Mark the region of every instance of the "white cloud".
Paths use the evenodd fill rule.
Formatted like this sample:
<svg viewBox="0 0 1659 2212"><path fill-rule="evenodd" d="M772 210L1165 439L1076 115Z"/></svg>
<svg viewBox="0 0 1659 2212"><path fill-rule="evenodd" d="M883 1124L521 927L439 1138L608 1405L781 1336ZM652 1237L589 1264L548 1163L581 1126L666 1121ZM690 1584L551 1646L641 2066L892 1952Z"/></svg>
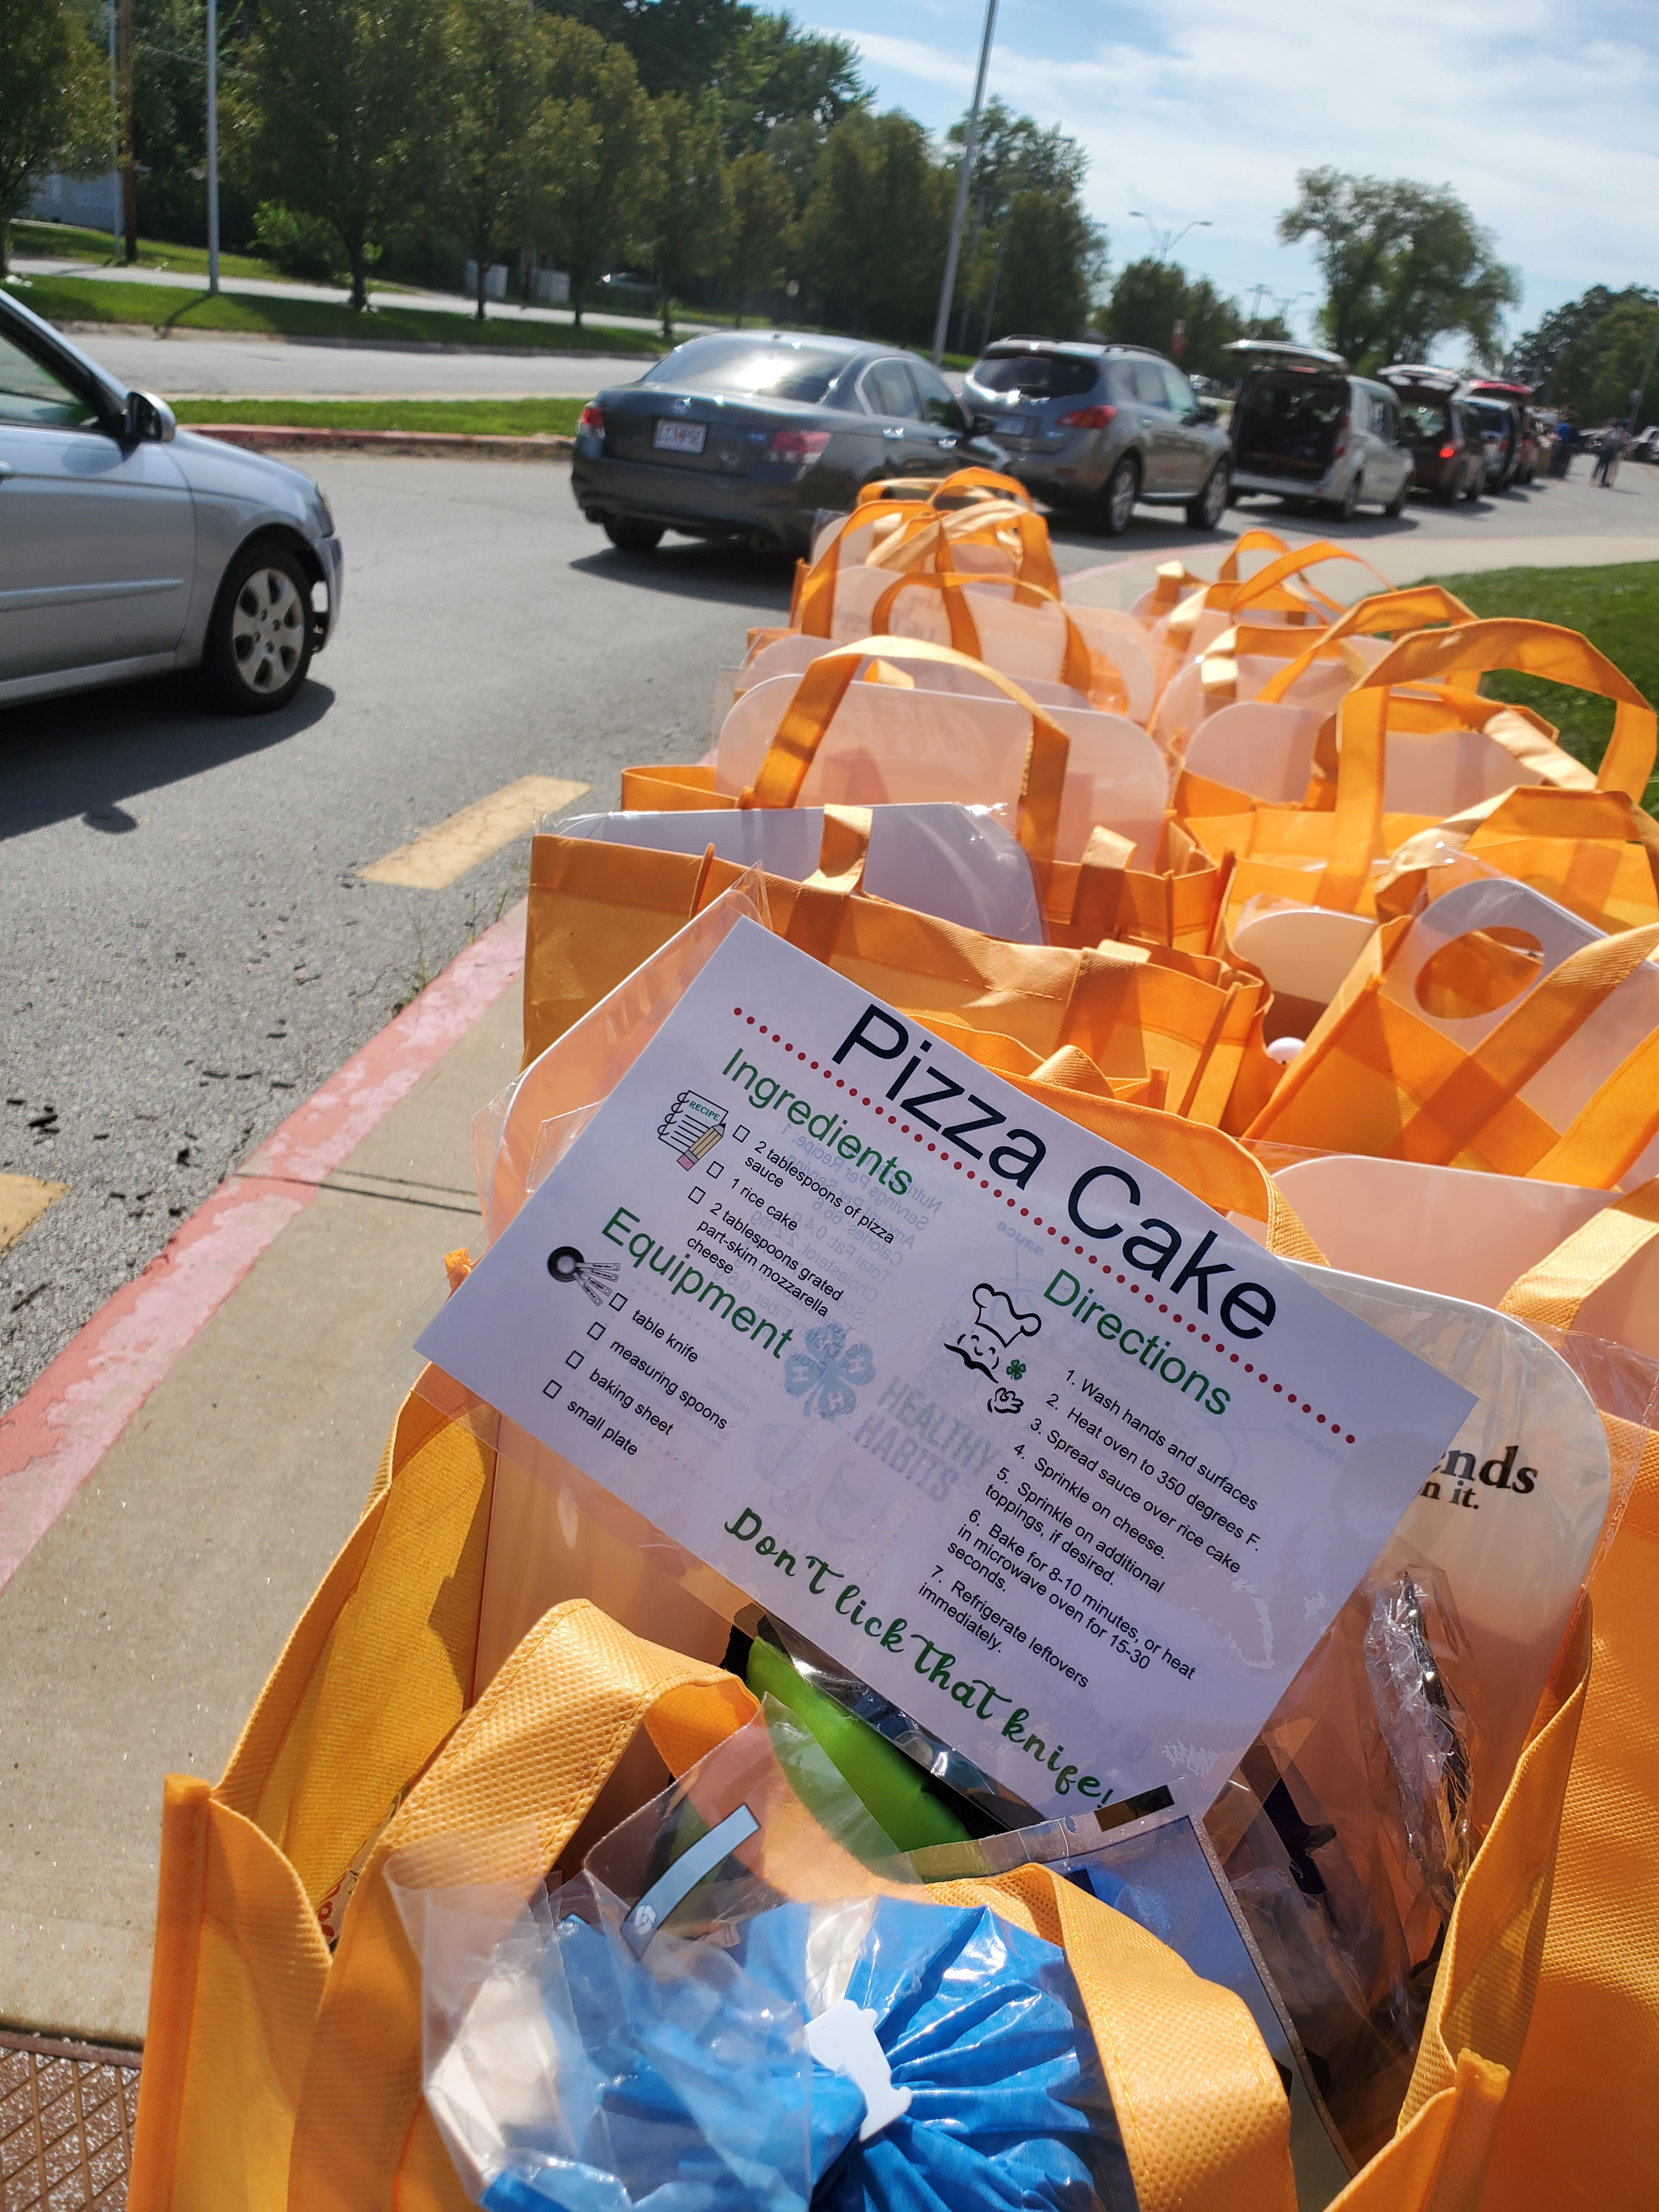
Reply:
<svg viewBox="0 0 1659 2212"><path fill-rule="evenodd" d="M1659 283L1652 210L1659 204L1659 156L1652 124L1659 79L1659 14L1619 0L1521 0L1500 9L1487 0L1398 0L1388 9L1297 0L1190 0L1177 17L1081 6L1077 0L1017 0L1001 19L990 88L1014 106L1073 133L1090 152L1090 211L1111 231L1115 265L1145 250L1146 229L1127 211L1144 207L1164 225L1208 216L1214 228L1190 234L1179 251L1183 262L1241 295L1264 280L1285 295L1319 286L1311 251L1277 244L1277 217L1295 197L1297 172L1322 165L1449 185L1462 197L1523 279L1516 328L1592 283ZM939 43L936 8L911 0L849 0L849 15L869 14L882 27L821 24L856 41L878 94L939 130L964 106L971 89L978 9L951 9L951 44ZM1086 27L1109 22L1128 36L1089 38Z"/></svg>

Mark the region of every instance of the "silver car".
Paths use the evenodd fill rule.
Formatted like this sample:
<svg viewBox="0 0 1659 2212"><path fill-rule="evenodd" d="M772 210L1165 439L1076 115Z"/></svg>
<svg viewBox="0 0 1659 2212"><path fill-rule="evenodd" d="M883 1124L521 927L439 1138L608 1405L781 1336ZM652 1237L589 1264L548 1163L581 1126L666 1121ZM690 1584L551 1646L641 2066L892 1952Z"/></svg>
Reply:
<svg viewBox="0 0 1659 2212"><path fill-rule="evenodd" d="M312 479L277 461L181 431L164 401L124 386L15 299L0 292L0 704L199 665L226 708L266 712L290 701L339 616L343 551L325 498Z"/></svg>
<svg viewBox="0 0 1659 2212"><path fill-rule="evenodd" d="M1231 417L1234 494L1265 494L1317 503L1344 520L1352 519L1361 504L1378 504L1389 518L1401 514L1413 479L1413 455L1401 422L1398 396L1382 383L1352 374L1344 357L1325 349L1287 342L1240 340L1224 348L1244 369Z"/></svg>

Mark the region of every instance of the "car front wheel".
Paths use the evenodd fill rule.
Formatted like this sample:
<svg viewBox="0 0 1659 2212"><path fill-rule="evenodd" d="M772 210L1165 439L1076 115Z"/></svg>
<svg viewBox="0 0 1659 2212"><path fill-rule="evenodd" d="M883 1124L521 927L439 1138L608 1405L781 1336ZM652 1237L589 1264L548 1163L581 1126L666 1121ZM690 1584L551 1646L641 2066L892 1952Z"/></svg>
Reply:
<svg viewBox="0 0 1659 2212"><path fill-rule="evenodd" d="M299 556L287 546L268 541L242 549L225 574L209 628L202 665L221 703L234 713L271 712L289 703L305 680L313 648L309 578Z"/></svg>
<svg viewBox="0 0 1659 2212"><path fill-rule="evenodd" d="M1231 471L1229 465L1224 460L1216 465L1196 498L1186 505L1185 514L1188 523L1194 528L1209 531L1217 528L1228 504L1231 487Z"/></svg>
<svg viewBox="0 0 1659 2212"><path fill-rule="evenodd" d="M1126 456L1117 464L1105 486L1099 509L1100 526L1108 536L1120 536L1127 526L1139 491L1139 467L1133 456Z"/></svg>

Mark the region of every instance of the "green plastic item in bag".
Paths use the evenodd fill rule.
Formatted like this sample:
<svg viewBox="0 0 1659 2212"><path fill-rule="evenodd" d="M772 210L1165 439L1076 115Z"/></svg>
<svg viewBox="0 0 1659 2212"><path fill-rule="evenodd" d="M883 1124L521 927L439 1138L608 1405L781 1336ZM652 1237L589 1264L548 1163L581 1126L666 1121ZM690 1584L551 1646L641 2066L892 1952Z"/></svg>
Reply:
<svg viewBox="0 0 1659 2212"><path fill-rule="evenodd" d="M770 1694L805 1727L870 1814L901 1851L909 1852L936 1844L968 1841L969 1832L927 1787L926 1778L915 1764L870 1726L804 1680L786 1655L757 1635L745 1667L748 1686L758 1696Z"/></svg>

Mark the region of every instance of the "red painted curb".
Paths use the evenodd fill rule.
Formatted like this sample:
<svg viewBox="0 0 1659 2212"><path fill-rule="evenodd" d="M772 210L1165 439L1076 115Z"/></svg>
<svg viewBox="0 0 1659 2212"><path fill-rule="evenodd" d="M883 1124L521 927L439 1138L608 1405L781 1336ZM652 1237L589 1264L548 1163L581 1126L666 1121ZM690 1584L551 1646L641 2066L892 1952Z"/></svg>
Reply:
<svg viewBox="0 0 1659 2212"><path fill-rule="evenodd" d="M456 957L427 989L337 1071L182 1225L159 1255L86 1324L0 1423L0 1591L40 1541L161 1381L283 1228L313 1200L319 1184L523 974L526 908L522 902Z"/></svg>
<svg viewBox="0 0 1659 2212"><path fill-rule="evenodd" d="M568 460L574 449L574 438L555 434L525 435L313 428L293 426L184 422L180 427L195 434L242 447L274 453L338 450L371 452L413 457L447 458L472 456L559 462Z"/></svg>

